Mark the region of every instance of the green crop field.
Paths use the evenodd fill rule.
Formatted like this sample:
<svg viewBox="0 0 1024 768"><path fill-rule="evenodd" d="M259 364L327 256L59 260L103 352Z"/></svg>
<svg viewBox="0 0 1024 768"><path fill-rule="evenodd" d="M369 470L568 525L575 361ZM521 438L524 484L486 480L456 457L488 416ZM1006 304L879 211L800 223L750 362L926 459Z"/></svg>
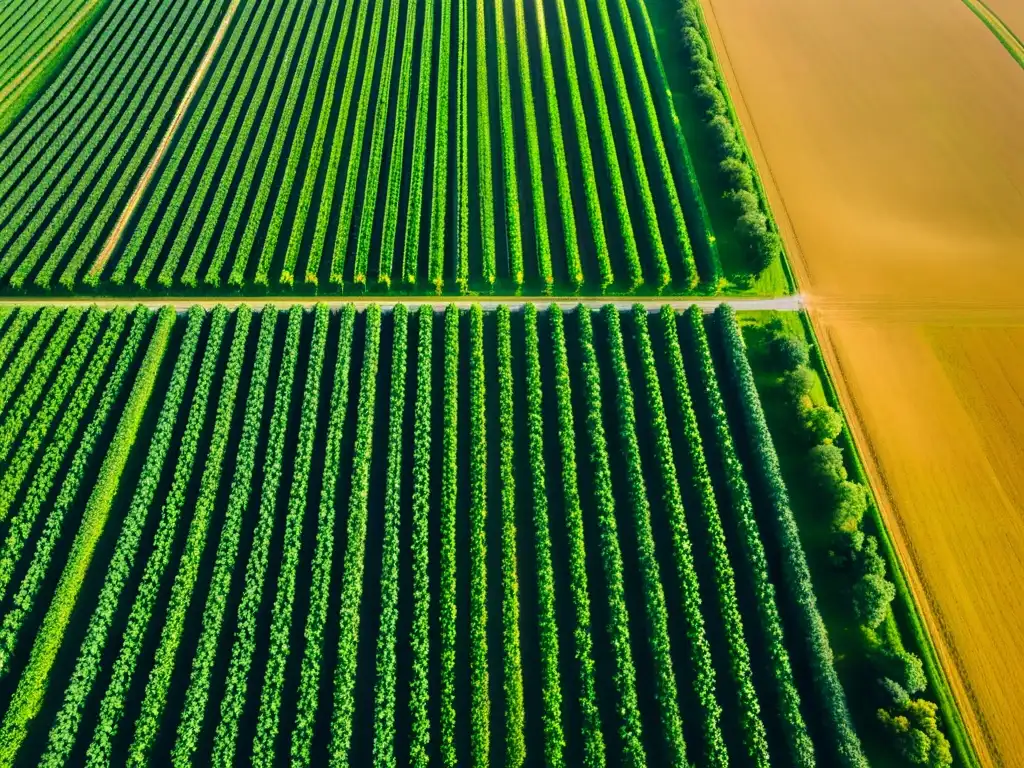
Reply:
<svg viewBox="0 0 1024 768"><path fill-rule="evenodd" d="M316 309L163 310L19 309L5 315L2 340L17 337L25 354L9 355L0 371L0 514L4 544L0 556L0 764L89 764L374 764L725 765L864 765L812 586L736 321L730 313L562 310L366 309Z"/></svg>
<svg viewBox="0 0 1024 768"><path fill-rule="evenodd" d="M173 292L324 293L344 290L516 294L715 293L740 272L752 276L768 270L777 293L780 250L746 150L733 127L723 139L715 126L735 116L695 112L688 129L715 141L722 168L703 162L699 177L672 99L651 17L643 4L622 0L485 3L481 0L426 0L410 3L358 0L327 4L301 0L259 3L248 0L109 0L62 68L0 134L0 284L6 292ZM708 52L676 45L667 55L690 58L695 72L715 69ZM729 275L724 276L714 226L727 231ZM713 224L704 196L719 195L712 208L730 210ZM696 16L683 27L707 34ZM11 50L29 33L12 31Z"/></svg>

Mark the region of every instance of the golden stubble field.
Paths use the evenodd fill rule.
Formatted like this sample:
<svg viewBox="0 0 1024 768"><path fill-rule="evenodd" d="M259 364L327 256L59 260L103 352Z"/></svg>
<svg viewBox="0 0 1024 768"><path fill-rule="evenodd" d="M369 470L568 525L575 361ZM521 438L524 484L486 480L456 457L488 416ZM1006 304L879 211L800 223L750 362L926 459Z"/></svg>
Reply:
<svg viewBox="0 0 1024 768"><path fill-rule="evenodd" d="M985 765L1024 765L1024 704L1024 423L1024 71L960 0L776 0L705 0L709 23L814 321L895 538L972 735ZM1020 36L1023 17L1013 2L989 3Z"/></svg>

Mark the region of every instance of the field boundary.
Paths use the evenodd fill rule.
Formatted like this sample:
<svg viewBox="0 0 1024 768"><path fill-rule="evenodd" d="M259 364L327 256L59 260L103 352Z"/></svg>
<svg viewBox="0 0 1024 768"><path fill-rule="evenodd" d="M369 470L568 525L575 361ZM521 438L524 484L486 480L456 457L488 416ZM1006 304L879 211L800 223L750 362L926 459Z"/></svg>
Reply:
<svg viewBox="0 0 1024 768"><path fill-rule="evenodd" d="M715 42L707 21L703 2L695 2L703 36L707 44L709 55L714 64L719 87L724 97L731 121L737 129L736 134L748 159L748 165L752 172L760 203L766 214L771 230L779 234L781 245L780 261L791 293L797 293L799 289L788 258L788 249L775 217L758 167L758 163L746 136L746 131L739 118ZM728 51L724 50L725 58L728 62Z"/></svg>
<svg viewBox="0 0 1024 768"><path fill-rule="evenodd" d="M973 12L992 33L1017 63L1024 69L1024 43L1002 19L982 0L963 0L964 4Z"/></svg>
<svg viewBox="0 0 1024 768"><path fill-rule="evenodd" d="M849 453L853 478L871 489L872 502L869 506L869 515L879 535L880 541L904 614L903 619L909 623L915 650L920 654L930 686L935 694L945 728L957 760L967 768L979 768L981 764L975 742L963 717L941 658L935 645L910 581L908 572L881 511L880 496L891 498L883 478L883 495L877 491L874 473L868 472L860 454L860 449L853 435L844 404L815 331L813 321L807 311L800 311L800 317L806 332L812 341L813 361L822 381L826 399L829 404L843 414L842 436Z"/></svg>

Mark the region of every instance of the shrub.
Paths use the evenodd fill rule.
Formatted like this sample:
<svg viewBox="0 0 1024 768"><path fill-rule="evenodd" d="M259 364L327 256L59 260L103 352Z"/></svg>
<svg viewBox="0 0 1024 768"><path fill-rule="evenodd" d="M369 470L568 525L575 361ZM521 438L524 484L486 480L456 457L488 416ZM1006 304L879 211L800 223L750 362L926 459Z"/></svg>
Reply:
<svg viewBox="0 0 1024 768"><path fill-rule="evenodd" d="M889 733L903 757L912 764L926 766L930 768L946 768L953 764L949 742L939 729L937 714L937 705L928 701L909 698L897 705L891 713L882 708L878 710L877 716L885 730Z"/></svg>

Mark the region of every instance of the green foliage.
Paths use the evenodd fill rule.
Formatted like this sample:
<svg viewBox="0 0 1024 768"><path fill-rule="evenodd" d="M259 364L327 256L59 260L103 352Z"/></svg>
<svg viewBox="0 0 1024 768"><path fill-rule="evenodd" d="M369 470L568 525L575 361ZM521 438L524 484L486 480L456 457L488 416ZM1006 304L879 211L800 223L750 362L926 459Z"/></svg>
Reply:
<svg viewBox="0 0 1024 768"><path fill-rule="evenodd" d="M791 371L799 367L809 365L809 346L804 340L792 334L783 333L775 336L770 342L769 349L774 361L782 371Z"/></svg>
<svg viewBox="0 0 1024 768"><path fill-rule="evenodd" d="M437 90L435 115L432 188L433 195L429 233L429 252L428 277L436 291L440 292L443 282L443 270L446 245L445 228L447 212L448 146L449 88L439 86ZM448 83L451 52L452 0L441 0L440 11L441 20L436 82L440 84ZM418 226L414 231L410 226L406 244L406 282L415 282L409 277L415 275L415 271L409 272L419 252L412 245L411 237L418 238ZM426 90L424 80L421 76L419 99L425 103ZM424 65L429 59L425 54L421 61L421 71L430 69ZM410 210L414 198L410 193ZM424 126L427 118L424 113L423 120ZM431 50L426 46L421 50ZM445 738L442 734L442 745Z"/></svg>
<svg viewBox="0 0 1024 768"><path fill-rule="evenodd" d="M219 718L214 735L211 764L223 768L233 764L238 737L239 722L245 705L252 659L256 645L255 635L270 552L283 459L293 382L297 363L302 314L301 306L293 306L288 313L287 329L278 375L263 467L263 481L257 519L245 571L242 593L237 611L236 627L227 670L225 691L221 700ZM184 758L184 749L179 753Z"/></svg>
<svg viewBox="0 0 1024 768"><path fill-rule="evenodd" d="M615 663L614 681L617 698L616 709L620 719L618 726L623 748L622 760L625 765L636 766L647 765L643 746L642 727L636 688L636 674L629 632L629 619L624 590L622 558L616 521L610 461L603 421L600 376L589 309L580 304L576 312L579 325L579 342L582 358L583 395L586 412L585 421L588 438L594 495L593 510L597 521L606 591L609 607L609 633L611 637Z"/></svg>
<svg viewBox="0 0 1024 768"><path fill-rule="evenodd" d="M782 377L782 384L783 390L791 402L795 405L802 404L804 399L808 397L813 388L815 380L815 374L809 367L801 365L784 373Z"/></svg>
<svg viewBox="0 0 1024 768"><path fill-rule="evenodd" d="M381 312L379 306L371 305L367 311L363 365L361 373L346 541L346 549L343 564L339 618L338 659L334 677L334 708L331 715L331 739L330 750L332 766L345 764L350 746L354 708L353 690L355 682L361 612L360 605L362 598L371 460L373 443L377 377L379 364Z"/></svg>
<svg viewBox="0 0 1024 768"><path fill-rule="evenodd" d="M189 765L198 743L209 698L212 672L216 657L241 534L242 519L251 495L251 484L263 413L265 394L270 371L271 352L278 313L276 309L269 305L262 309L258 343L254 360L241 435L236 451L236 463L209 590L202 618L202 626L171 757L172 764L179 767Z"/></svg>
<svg viewBox="0 0 1024 768"><path fill-rule="evenodd" d="M554 349L555 385L559 427L558 431L562 470L561 475L569 549L570 584L576 621L573 634L576 660L579 665L580 688L579 703L582 719L584 764L590 768L606 765L606 753L595 692L593 646L582 506L579 493L576 457L576 441L570 376L567 354L563 312L553 303L548 312Z"/></svg>
<svg viewBox="0 0 1024 768"><path fill-rule="evenodd" d="M397 670L397 637L399 586L399 539L401 508L402 464L402 443L405 412L408 326L408 312L404 305L397 305L394 310L394 323L392 347L390 409L388 423L387 475L384 506L384 539L380 582L381 586L380 626L377 638L373 758L375 766L394 768L397 764L395 749L395 730Z"/></svg>
<svg viewBox="0 0 1024 768"><path fill-rule="evenodd" d="M610 116L588 12L585 3L577 3L586 61L586 68L592 84L598 124L605 165L610 183L628 270L629 286L635 289L644 283L644 278L624 185ZM580 79L572 52L570 23L565 0L555 0L558 16L560 36L563 42L563 50L570 89L578 91ZM572 96L578 138L586 129L582 108L575 105L578 94ZM659 233L653 241L652 248L663 250ZM588 146L591 140L588 134L586 141L579 140L580 146ZM633 156L635 164L639 159L640 155ZM645 213L649 210L645 200Z"/></svg>
<svg viewBox="0 0 1024 768"><path fill-rule="evenodd" d="M687 766L686 748L678 705L678 697L668 632L668 614L655 547L651 515L636 429L634 398L626 358L618 310L607 304L602 313L608 328L608 338L616 385L616 407L619 439L626 472L637 540L637 550L643 586L651 652L655 664L656 690L663 733L673 765ZM662 467L672 459L662 452L670 447L661 440L665 435L661 433L657 439ZM681 504L673 512L681 513ZM694 617L687 611L688 620Z"/></svg>
<svg viewBox="0 0 1024 768"><path fill-rule="evenodd" d="M726 367L724 376L737 395L746 438L753 460L753 473L770 506L773 534L783 557L782 568L786 599L790 602L810 665L817 703L829 727L831 746L843 766L866 768L867 764L847 707L844 693L835 670L831 646L819 612L802 543L782 477L777 455L766 422L734 311L722 304L715 312L715 321L725 355ZM703 322L696 306L687 311L691 326L695 328Z"/></svg>
<svg viewBox="0 0 1024 768"><path fill-rule="evenodd" d="M128 312L121 307L111 313L107 329L94 356L94 363L87 371L83 380L79 379L81 369L97 335L104 315L94 308L86 316L86 321L71 351L63 360L55 378L25 431L17 441L17 447L0 479L0 521L4 520L14 501L17 493L47 435L50 426L74 386L78 385L72 396L73 400L81 390L85 390L85 402L75 409L76 402L70 404L78 415L73 423L76 428L82 412L107 364L123 328ZM17 436L16 423L28 417L33 402L39 398L43 385L33 372L32 378L11 412L5 417L0 437L0 443L5 458ZM34 385L37 394L26 396Z"/></svg>
<svg viewBox="0 0 1024 768"><path fill-rule="evenodd" d="M878 709L877 716L882 725L890 735L899 751L908 762L933 768L947 768L954 764L949 743L940 730L937 715L937 705L929 701L906 698L903 702L898 702L892 713L884 709Z"/></svg>
<svg viewBox="0 0 1024 768"><path fill-rule="evenodd" d="M201 434L205 426L209 395L217 368L220 348L229 314L223 306L218 306L212 314L211 326L174 470L172 483L165 499L151 549L130 609L128 620L106 690L100 703L99 716L86 755L86 764L94 767L110 762L115 738L125 709L127 696L146 634L152 620L163 576L170 561L178 520L186 503ZM127 551L135 554L148 510L162 467L161 461L151 474L144 474L139 484L154 486L145 493L147 504L137 506L120 532L129 542ZM97 628L103 627L97 647L88 649L84 643L80 659L91 665L89 686L95 679L99 657L113 617L102 603L97 615ZM121 559L125 567L107 572L112 603L125 591L130 573L130 558ZM173 434L169 430L158 438L170 443ZM195 313L201 318L206 314L200 310Z"/></svg>
<svg viewBox="0 0 1024 768"><path fill-rule="evenodd" d="M444 360L444 390L443 403L444 429L442 437L442 468L440 514L440 580L439 593L441 658L440 691L441 706L440 731L442 764L449 767L458 765L455 740L455 684L457 604L456 595L456 524L458 481L458 429L459 309L454 305L449 305L445 311Z"/></svg>
<svg viewBox="0 0 1024 768"><path fill-rule="evenodd" d="M356 241L355 262L353 270L353 281L358 284L365 284L368 276L371 239L379 191L381 167L383 159L385 135L389 117L389 98L398 28L398 6L390 5L384 52L377 89L385 97L378 100L374 113L374 119L366 175L362 185L364 193ZM332 268L332 282L340 282L342 275L335 254L335 264ZM395 115L395 119L404 119L405 108L399 104L399 114ZM414 8L409 8L409 16L415 17ZM407 39L403 45L412 46ZM348 234L346 230L338 235ZM367 83L372 78L366 76Z"/></svg>
<svg viewBox="0 0 1024 768"><path fill-rule="evenodd" d="M318 93L324 65L328 58L327 41L323 39L312 58L312 66L296 129L289 147L285 150L287 131L276 130L267 163L267 171L262 175L253 207L253 211L263 211L273 190L274 201L253 279L255 285L266 286L269 282L269 270L284 226L288 203L294 189L316 101L311 95ZM329 69L323 105L318 115L308 167L315 174L322 156L327 124L334 95L338 66ZM249 216L228 280L229 286L240 287L244 282L246 265L255 240L260 222L260 216ZM292 86L288 92L280 125L290 124L301 89ZM306 72L315 35L309 34L306 38L296 71ZM299 207L293 227L305 223L309 205L304 180L299 202ZM348 2L343 19L343 30L339 33L331 61L337 61L338 51L344 42L352 5ZM324 29L334 29L339 3L329 3L327 7L327 15L322 23ZM286 150L287 154L283 178L279 186L273 184L277 166ZM323 6L317 5L309 29L315 29L320 25ZM206 280L210 282L213 275L208 271Z"/></svg>
<svg viewBox="0 0 1024 768"><path fill-rule="evenodd" d="M60 313L59 309L53 306L46 306L39 312L31 331L21 344L17 354L0 378L0 414L2 414L34 359L36 354Z"/></svg>
<svg viewBox="0 0 1024 768"><path fill-rule="evenodd" d="M321 303L315 306L312 340L308 358L297 440L291 458L293 471L282 542L275 554L280 563L276 592L271 612L270 639L251 760L253 765L268 768L274 764L275 743L280 725L281 694L284 684L285 667L290 651L290 642L296 575L298 569L310 471L316 432L321 380L327 336L329 313L326 305Z"/></svg>
<svg viewBox="0 0 1024 768"><path fill-rule="evenodd" d="M853 588L853 604L856 616L863 625L873 629L878 627L884 620L889 610L891 603L895 596L895 587L885 579L884 575L873 573L867 573L856 582Z"/></svg>
<svg viewBox="0 0 1024 768"><path fill-rule="evenodd" d="M482 268L482 276L486 284L493 284L496 276L495 259L494 189L490 127L490 99L488 91L486 1L476 0L476 44L474 53L476 61L476 81L477 163L478 185L477 195L474 199L474 206L479 206L480 222L479 230ZM459 250L459 279L464 290L468 289L469 256L468 247ZM467 201L471 193L467 185L460 188L460 200ZM514 187L511 191L506 188L506 199L517 199ZM466 90L463 104L467 105L469 96ZM499 55L505 55L504 40ZM468 107L462 115L468 119ZM542 274L546 283L551 279ZM503 82L507 85L507 76ZM463 44L468 47L468 40ZM518 211L516 200L516 216Z"/></svg>
<svg viewBox="0 0 1024 768"><path fill-rule="evenodd" d="M382 285L391 286L393 262L396 247L400 196L401 196L405 154L405 138L409 113L415 34L418 24L417 3L406 5L406 23L403 36L402 53L400 64L395 123L390 156L381 239L378 279ZM432 18L423 18L424 29L429 28L432 34L433 12L432 3L428 1L426 13ZM360 242L369 236L369 228L366 224L367 217L364 213L360 229ZM422 157L418 169L414 169L415 178L422 180ZM430 40L430 33L424 31L424 45ZM418 227L419 205L418 200L415 213ZM418 149L415 144L418 134L414 134L414 151ZM423 67L428 73L430 67ZM373 201L368 205L373 208Z"/></svg>
<svg viewBox="0 0 1024 768"><path fill-rule="evenodd" d="M429 561L431 429L432 407L432 362L433 310L430 305L424 305L419 309L417 368L417 381L413 443L413 479L412 502L413 616L411 634L412 658L412 679L410 685L410 717L411 721L410 764L420 768L429 764L430 721L429 705L430 645L430 588Z"/></svg>
<svg viewBox="0 0 1024 768"><path fill-rule="evenodd" d="M816 445L808 451L808 471L811 478L826 494L830 494L833 488L847 479L847 472L845 468L842 451L839 447L829 443Z"/></svg>
<svg viewBox="0 0 1024 768"><path fill-rule="evenodd" d="M160 312L153 335L92 490L64 568L30 656L4 720L2 763L10 763L20 746L28 721L38 713L46 681L75 605L96 546L106 524L122 474L150 398L176 316L169 307ZM98 671L99 656L137 544L137 528L130 525L133 512L142 517L153 497L155 480L163 466L193 360L201 326L202 312L193 308L146 457L121 540L128 546L115 548L98 605L89 624L76 667L65 696L65 702L85 699ZM0 631L1 659L9 659L19 630L38 593L55 547L57 531L51 529L37 545L36 553ZM80 720L80 707L74 704L59 711L42 765L63 764ZM58 514L50 516L58 528L85 472L85 455L67 476L57 504ZM90 447L99 436L101 425L92 433ZM64 733L64 741L54 738Z"/></svg>
<svg viewBox="0 0 1024 768"><path fill-rule="evenodd" d="M526 305L524 312L525 337L527 418L529 433L529 455L532 496L538 601L538 630L540 645L543 710L541 714L544 730L544 755L547 765L556 768L564 766L565 736L561 718L562 695L559 673L559 646L551 536L549 521L544 454L543 399L536 305L531 303Z"/></svg>
<svg viewBox="0 0 1024 768"><path fill-rule="evenodd" d="M502 624L503 686L505 697L506 766L522 766L526 758L526 746L524 730L523 675L520 646L519 624L520 620L518 579L514 440L515 434L514 389L512 368L511 329L509 308L503 305L497 308L497 326L500 451L499 460L501 484L500 498L502 526Z"/></svg>
<svg viewBox="0 0 1024 768"><path fill-rule="evenodd" d="M176 658L205 546L209 521L215 510L223 463L227 452L236 396L245 356L245 350L252 313L250 308L243 305L236 311L234 334L224 372L214 423L203 472L178 570L174 580L159 643L146 686L140 714L135 724L135 734L129 752L128 765L146 766L159 727L172 681ZM217 320L218 309L214 311L214 324Z"/></svg>
<svg viewBox="0 0 1024 768"><path fill-rule="evenodd" d="M354 306L344 305L340 313L340 327L328 422L320 500L318 508L316 542L312 565L312 583L310 591L310 607L304 630L305 645L301 665L296 720L291 740L290 757L292 765L307 766L311 763L310 754L319 699L325 627L328 619L328 606L335 535L336 493L341 460L341 447L344 423L348 407L350 375L355 316Z"/></svg>
<svg viewBox="0 0 1024 768"><path fill-rule="evenodd" d="M800 414L803 422L803 427L816 443L829 444L841 433L843 426L843 420L841 415L829 405L823 404L821 405L814 405L803 409Z"/></svg>

